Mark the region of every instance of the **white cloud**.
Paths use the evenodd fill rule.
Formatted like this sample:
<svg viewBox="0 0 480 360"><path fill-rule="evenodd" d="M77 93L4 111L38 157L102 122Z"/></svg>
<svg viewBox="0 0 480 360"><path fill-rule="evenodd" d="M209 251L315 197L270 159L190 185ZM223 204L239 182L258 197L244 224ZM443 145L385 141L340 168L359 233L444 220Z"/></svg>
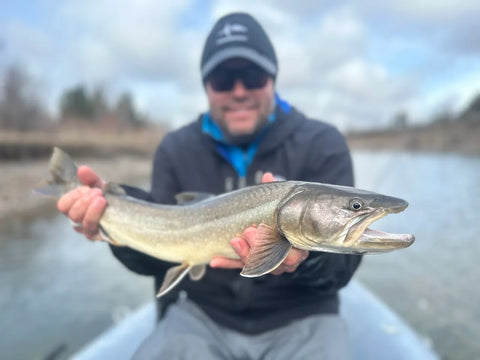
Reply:
<svg viewBox="0 0 480 360"><path fill-rule="evenodd" d="M30 73L37 76L43 73L42 63L51 59L53 51L53 44L47 35L42 30L27 24L16 21L10 21L0 26L0 30L4 38L2 42L3 51L2 56L7 58L11 61L20 62L22 66L25 66Z"/></svg>
<svg viewBox="0 0 480 360"><path fill-rule="evenodd" d="M448 82L445 86L429 89L421 98L413 102L411 107L413 116L424 121L434 115L444 111L456 113L466 108L474 98L480 94L480 71L473 74L460 75L454 79Z"/></svg>
<svg viewBox="0 0 480 360"><path fill-rule="evenodd" d="M470 75L480 64L473 56L480 51L480 38L472 35L480 31L475 15L480 6L476 1L455 2L451 0L442 3L392 0L382 2L363 0L352 2L326 0L322 2L275 0L214 1L207 3L191 0L182 0L174 2L111 0L96 3L71 0L51 9L43 27L18 18L1 27L8 50L30 65L46 84L50 83L56 95L74 83L101 84L115 94L130 89L140 107L157 119L170 119L177 126L190 120L207 107L199 72L199 58L208 32L217 18L231 11L247 11L254 15L270 35L277 51L280 71L277 84L281 95L311 116L333 122L341 127L374 126L387 123L395 111L406 110L419 117L432 112L438 102L445 105L445 97L465 99L475 92L479 78ZM455 78L455 69L448 65L460 61L466 63Z"/></svg>
<svg viewBox="0 0 480 360"><path fill-rule="evenodd" d="M97 62L98 50L103 49L103 59L110 59L111 66L123 74L155 80L181 77L183 68L187 66L189 58L182 53L186 50L183 46L191 36L188 30L184 30L180 25L182 13L188 8L190 1L163 2L151 1L132 2L128 1L109 1L97 3L87 2L69 2L62 11L68 22L72 22L80 31L76 36L84 37L89 50L98 49L92 52L87 51L82 57L83 64L90 60L92 68ZM80 47L79 51L85 50Z"/></svg>
<svg viewBox="0 0 480 360"><path fill-rule="evenodd" d="M460 17L466 16L470 14L478 14L480 11L480 3L476 0L464 0L460 1L456 0L444 0L440 1L432 0L424 0L420 1L416 0L392 0L394 1L384 2L383 7L390 7L394 13L403 15L411 19L412 18L432 21L437 23L450 20L456 20Z"/></svg>
<svg viewBox="0 0 480 360"><path fill-rule="evenodd" d="M212 26L214 21L223 16L229 13L236 12L246 12L253 15L271 35L277 30L282 27L289 28L296 19L286 12L280 7L275 5L275 3L269 0L260 2L255 0L235 0L233 1L218 1L213 3L212 12Z"/></svg>
<svg viewBox="0 0 480 360"><path fill-rule="evenodd" d="M353 9L346 6L334 9L320 18L298 29L298 31L286 34L278 49L280 60L280 75L278 86L282 94L311 116L329 121L344 129L348 127L370 127L388 124L393 112L403 107L411 93L412 87L412 79L399 79L392 75L387 68L368 58L369 50L368 32L366 25Z"/></svg>
<svg viewBox="0 0 480 360"><path fill-rule="evenodd" d="M295 66L301 61L306 62L309 66L308 72L304 74L303 85L309 78L311 82L316 83L324 78L325 74L341 65L342 63L347 62L353 57L361 56L367 51L366 35L364 26L360 19L349 8L341 8L331 12L307 25L300 27L282 48L283 42L279 38L280 48L280 55L287 55L292 53L291 47L297 45L300 49L295 49L303 58L291 63L287 62L288 66Z"/></svg>
<svg viewBox="0 0 480 360"><path fill-rule="evenodd" d="M76 69L80 78L90 84L101 83L109 83L117 74L119 70L113 53L105 46L100 42L94 40L94 39L87 37L78 40L73 52L71 54L77 64Z"/></svg>
<svg viewBox="0 0 480 360"><path fill-rule="evenodd" d="M388 1L358 0L355 4L355 8L359 10L368 20L379 24L389 37L405 37L406 35L412 39L419 39L431 48L437 48L441 51L446 51L461 54L467 54L480 55L480 37L473 35L480 33L480 24L477 17L480 12L480 2L476 0L464 0L460 1L454 0L439 1L431 0L420 1L416 0L392 0Z"/></svg>

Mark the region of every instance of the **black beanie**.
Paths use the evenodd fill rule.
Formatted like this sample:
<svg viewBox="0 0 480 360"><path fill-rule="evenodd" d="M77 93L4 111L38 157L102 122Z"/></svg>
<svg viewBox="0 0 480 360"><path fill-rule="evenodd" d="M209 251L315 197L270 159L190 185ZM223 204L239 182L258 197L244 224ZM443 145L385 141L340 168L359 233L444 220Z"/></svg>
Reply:
<svg viewBox="0 0 480 360"><path fill-rule="evenodd" d="M277 60L274 48L266 33L259 23L250 15L244 13L232 13L221 18L217 21L207 38L202 54L201 61L201 73L203 81L211 71L222 62L231 58L243 58L255 63L275 78L277 74L278 68Z"/></svg>

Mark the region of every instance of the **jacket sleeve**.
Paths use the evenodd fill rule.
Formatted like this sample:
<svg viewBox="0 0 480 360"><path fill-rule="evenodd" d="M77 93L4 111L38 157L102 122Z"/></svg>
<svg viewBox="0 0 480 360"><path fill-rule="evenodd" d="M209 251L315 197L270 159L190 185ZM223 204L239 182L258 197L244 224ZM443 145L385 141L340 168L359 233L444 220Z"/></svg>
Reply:
<svg viewBox="0 0 480 360"><path fill-rule="evenodd" d="M332 127L317 136L311 145L310 157L306 165L304 177L302 180L348 186L354 186L354 181L353 170L350 152L344 138L336 129ZM296 275L298 281L308 284L309 286L320 287L326 289L339 289L347 284L360 264L362 257L361 255L353 255L337 254L322 252L310 252L309 257L300 265Z"/></svg>
<svg viewBox="0 0 480 360"><path fill-rule="evenodd" d="M129 196L135 197L144 200L159 203L174 203L174 195L178 192L176 183L174 177L173 170L169 165L167 152L163 142L156 151L153 163L152 180L152 189L150 193L144 191L130 186L123 186ZM112 254L129 269L137 273L145 275L163 276L167 269L173 265L171 263L159 260L151 256L142 253L128 247L111 246Z"/></svg>

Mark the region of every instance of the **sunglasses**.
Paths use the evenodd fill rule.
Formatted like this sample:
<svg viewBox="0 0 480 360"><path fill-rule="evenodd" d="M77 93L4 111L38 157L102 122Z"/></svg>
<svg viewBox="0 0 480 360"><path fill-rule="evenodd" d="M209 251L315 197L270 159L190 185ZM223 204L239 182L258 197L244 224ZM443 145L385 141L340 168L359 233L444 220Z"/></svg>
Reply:
<svg viewBox="0 0 480 360"><path fill-rule="evenodd" d="M251 90L263 88L266 84L269 76L264 70L256 66L252 65L241 69L232 69L219 67L211 72L206 78L206 82L209 82L213 90L217 92L224 92L232 90L237 79L241 81L246 89Z"/></svg>

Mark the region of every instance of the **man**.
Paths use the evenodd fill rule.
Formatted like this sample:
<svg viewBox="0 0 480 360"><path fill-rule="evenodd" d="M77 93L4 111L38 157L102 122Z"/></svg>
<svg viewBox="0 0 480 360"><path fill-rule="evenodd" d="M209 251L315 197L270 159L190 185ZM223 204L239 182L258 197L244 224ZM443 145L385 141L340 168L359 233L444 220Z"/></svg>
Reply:
<svg viewBox="0 0 480 360"><path fill-rule="evenodd" d="M344 139L335 128L322 122L308 119L276 94L274 88L278 67L275 51L267 35L253 17L243 13L234 13L219 19L208 36L201 59L201 72L209 104L209 111L190 124L167 135L157 149L154 160L151 193L125 186L130 195L158 203L174 203L175 194L185 191L196 191L217 194L264 181L273 181L274 175L282 179L353 185L353 179L350 155ZM244 234L231 240L231 244L242 260L213 258L203 279L197 282L186 279L159 302L160 321L157 330L149 337L136 354L137 358L227 359L248 358L342 359L348 357L348 346L344 325L338 315L338 290L347 284L361 260L360 256L301 251L293 248L282 265L273 273L257 278L244 278L239 275L257 231L251 226ZM98 239L98 221L106 204L99 188L104 184L90 168L80 167L79 176L86 186L68 193L59 200L58 208L76 224L76 229L91 239ZM130 269L138 273L154 276L157 291L167 270L172 265L124 247L112 247L113 254Z"/></svg>

